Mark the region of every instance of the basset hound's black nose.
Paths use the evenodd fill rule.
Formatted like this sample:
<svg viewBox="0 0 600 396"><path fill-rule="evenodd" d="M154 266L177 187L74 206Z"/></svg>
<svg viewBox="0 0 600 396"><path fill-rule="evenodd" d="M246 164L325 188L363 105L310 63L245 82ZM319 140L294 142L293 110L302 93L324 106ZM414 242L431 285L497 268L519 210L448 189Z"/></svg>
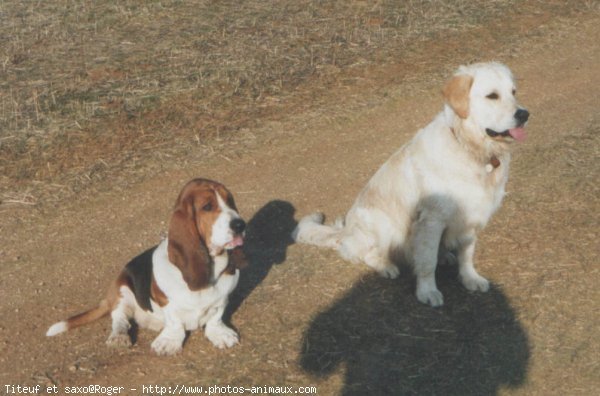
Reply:
<svg viewBox="0 0 600 396"><path fill-rule="evenodd" d="M246 225L245 221L240 218L235 218L237 219L233 219L230 223L230 227L233 232L237 234L239 234L243 233L246 227Z"/></svg>

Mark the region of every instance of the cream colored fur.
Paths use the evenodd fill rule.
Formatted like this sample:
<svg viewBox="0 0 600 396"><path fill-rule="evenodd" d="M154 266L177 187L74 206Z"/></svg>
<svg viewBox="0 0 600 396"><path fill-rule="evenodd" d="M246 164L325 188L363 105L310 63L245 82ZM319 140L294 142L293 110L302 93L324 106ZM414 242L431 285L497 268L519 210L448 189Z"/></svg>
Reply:
<svg viewBox="0 0 600 396"><path fill-rule="evenodd" d="M384 276L394 278L400 273L392 258L398 250L413 267L417 279L416 294L419 301L435 306L443 305L443 296L436 286L435 273L440 248L455 252L458 260L460 280L467 289L475 291L488 291L489 282L475 271L473 255L478 232L485 227L493 213L499 208L505 192L510 159L509 149L513 141L511 137L491 137L486 134L486 128L501 131L519 127L515 114L520 108L514 96L515 84L512 74L506 66L496 63L483 63L459 68L444 90L446 105L430 124L418 132L414 138L401 148L379 169L360 193L341 224L323 225L323 215L316 213L302 218L293 235L297 242L336 248L345 259L354 262L364 262ZM493 157L498 160L500 166L494 167ZM494 92L498 97L488 96Z"/></svg>

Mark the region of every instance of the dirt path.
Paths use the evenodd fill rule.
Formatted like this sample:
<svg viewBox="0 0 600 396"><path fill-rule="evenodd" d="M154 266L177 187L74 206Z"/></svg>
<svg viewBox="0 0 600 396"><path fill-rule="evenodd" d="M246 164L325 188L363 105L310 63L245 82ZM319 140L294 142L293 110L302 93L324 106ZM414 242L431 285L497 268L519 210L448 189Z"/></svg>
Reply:
<svg viewBox="0 0 600 396"><path fill-rule="evenodd" d="M319 394L465 394L590 395L600 393L600 335L598 243L600 102L600 20L592 19L577 24L561 23L541 37L533 37L503 59L519 77L520 99L532 112L528 141L516 149L506 202L482 235L476 259L481 272L496 285L488 295L468 294L454 281L452 272L439 274L447 305L437 311L415 302L412 282L408 273L393 282L375 277L366 268L347 264L331 252L291 244L288 235L299 216L318 208L332 216L342 215L373 171L420 126L425 125L441 107L439 75L406 86L389 87L388 100L361 113L341 118L324 116L305 125L293 122L270 125L265 139L247 152L224 152L183 171L172 171L122 192L118 186L105 193L39 214L18 209L3 212L0 281L0 384L76 386L93 384L122 385L129 389L149 385L316 386ZM106 349L104 342L110 325L108 319L55 338L43 337L49 324L96 303L112 276L130 257L158 241L179 187L190 177L200 175L221 180L235 192L241 212L250 221L248 248L252 266L245 274L233 302L231 322L241 331L242 345L227 351L216 351L200 333L193 333L180 356L160 359L149 352L153 333L141 331L135 347L124 351Z"/></svg>

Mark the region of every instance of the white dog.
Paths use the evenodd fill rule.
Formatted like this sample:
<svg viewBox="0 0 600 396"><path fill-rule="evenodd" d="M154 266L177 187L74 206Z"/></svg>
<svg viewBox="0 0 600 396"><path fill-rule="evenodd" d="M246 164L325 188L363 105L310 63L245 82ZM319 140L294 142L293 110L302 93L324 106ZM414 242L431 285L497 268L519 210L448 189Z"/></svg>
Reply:
<svg viewBox="0 0 600 396"><path fill-rule="evenodd" d="M446 106L428 126L418 132L415 137L398 151L379 169L359 195L344 220L331 226L323 225L323 215L317 212L302 219L293 234L294 239L299 242L334 248L346 259L354 262L363 261L384 276L394 278L400 273L393 261L397 252L403 252L407 261L413 265L417 281L416 294L419 301L435 306L443 305L443 297L436 285L435 274L439 252L453 251L457 256L460 280L467 289L474 291L487 291L490 283L474 270L473 257L477 232L483 228L500 205L505 192L512 142L525 140L524 126L530 114L518 105L515 96L515 82L509 69L500 63L480 63L461 67L443 88Z"/></svg>

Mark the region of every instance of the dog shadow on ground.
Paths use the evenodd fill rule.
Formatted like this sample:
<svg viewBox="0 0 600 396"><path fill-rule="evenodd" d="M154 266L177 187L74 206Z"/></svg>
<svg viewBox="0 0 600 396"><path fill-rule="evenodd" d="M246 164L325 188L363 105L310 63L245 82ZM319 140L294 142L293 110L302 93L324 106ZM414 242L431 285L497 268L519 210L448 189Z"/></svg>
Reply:
<svg viewBox="0 0 600 396"><path fill-rule="evenodd" d="M341 395L492 395L506 387L517 387L525 381L529 356L529 348L527 336L501 290L493 285L488 293L471 293L462 288L457 279L457 266L439 266L437 283L445 298L445 305L437 309L418 303L414 294L414 280L405 274L398 280L386 280L373 273L365 276L335 304L315 318L304 335L300 357L300 365L306 371L320 378L326 378L342 366L345 371L345 383Z"/></svg>
<svg viewBox="0 0 600 396"><path fill-rule="evenodd" d="M295 208L288 202L280 200L272 200L264 206L248 221L244 246L244 251L249 265L241 271L239 283L230 297L228 306L224 315L224 320L230 324L231 317L237 310L243 302L267 276L273 265L281 264L285 261L288 246L294 243L291 234L297 224L294 218Z"/></svg>

